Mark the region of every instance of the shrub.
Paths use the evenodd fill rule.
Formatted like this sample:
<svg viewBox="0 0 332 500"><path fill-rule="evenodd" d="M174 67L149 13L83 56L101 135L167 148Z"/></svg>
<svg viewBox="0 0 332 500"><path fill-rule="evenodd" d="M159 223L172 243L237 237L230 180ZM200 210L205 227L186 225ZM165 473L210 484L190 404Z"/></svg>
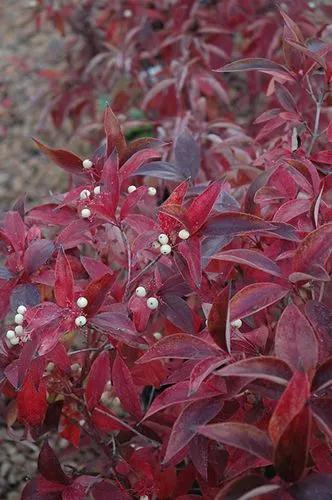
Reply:
<svg viewBox="0 0 332 500"><path fill-rule="evenodd" d="M331 436L331 242L331 131L328 117L331 77L331 47L322 39L306 40L298 25L282 10L284 62L258 57L241 59L222 66L220 73L247 72L269 75L257 80L267 88L267 108L255 121L262 126L253 138L235 123L217 141L225 152L198 145L190 131L176 132L174 148L148 137L128 142L113 111L107 106L104 118L105 141L88 159L65 150L52 149L36 140L38 147L51 161L70 174L70 190L28 210L22 198L2 217L0 234L2 255L0 312L4 323L1 358L2 392L9 399L7 421L9 433L36 440L41 446L37 476L24 487L23 498L169 498L294 498L329 497L332 486L329 440ZM66 454L73 448L95 450L96 460L84 459L78 468L65 468ZM58 435L70 444L61 452Z"/></svg>

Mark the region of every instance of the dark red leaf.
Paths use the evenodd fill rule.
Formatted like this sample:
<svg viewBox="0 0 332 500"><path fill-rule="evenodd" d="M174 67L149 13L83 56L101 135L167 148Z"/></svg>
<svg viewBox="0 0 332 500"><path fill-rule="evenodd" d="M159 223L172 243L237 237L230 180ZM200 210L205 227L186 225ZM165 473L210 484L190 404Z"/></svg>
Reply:
<svg viewBox="0 0 332 500"><path fill-rule="evenodd" d="M91 411L99 401L104 390L106 384L110 379L110 366L109 353L108 351L104 351L96 358L91 367L85 389L85 398L88 410Z"/></svg>
<svg viewBox="0 0 332 500"><path fill-rule="evenodd" d="M110 106L107 104L104 115L104 127L106 138L106 153L107 157L112 153L113 149L116 149L120 157L125 153L126 147L126 143L125 138L121 130L120 123L118 119L114 114Z"/></svg>
<svg viewBox="0 0 332 500"><path fill-rule="evenodd" d="M228 251L220 252L213 256L213 259L228 261L233 262L255 268L275 276L281 276L281 271L277 264L272 260L264 255L263 253L256 251L244 249L233 249Z"/></svg>
<svg viewBox="0 0 332 500"><path fill-rule="evenodd" d="M115 391L117 395L120 399L123 406L130 414L134 415L137 419L141 419L142 415L142 410L138 393L138 391L134 384L131 373L126 364L119 354L117 354L113 364L112 371L112 379Z"/></svg>
<svg viewBox="0 0 332 500"><path fill-rule="evenodd" d="M46 479L53 482L63 484L69 484L70 482L68 476L64 473L62 469L59 461L54 452L47 441L44 441L38 459L38 469L40 473Z"/></svg>
<svg viewBox="0 0 332 500"><path fill-rule="evenodd" d="M289 289L275 283L253 283L243 288L232 297L230 304L230 317L231 321L245 317L264 309L283 298L289 293Z"/></svg>
<svg viewBox="0 0 332 500"><path fill-rule="evenodd" d="M44 239L40 239L33 242L29 245L24 255L23 263L26 273L31 274L40 268L51 256L54 250L54 242Z"/></svg>
<svg viewBox="0 0 332 500"><path fill-rule="evenodd" d="M230 310L229 306L231 289L228 285L216 295L209 313L207 326L210 334L217 345L225 351L230 352L231 347L230 340L230 322L229 318Z"/></svg>
<svg viewBox="0 0 332 500"><path fill-rule="evenodd" d="M187 213L186 215L188 226L189 232L192 234L199 230L204 223L207 219L213 207L213 206L219 195L221 190L221 184L218 182L214 182L207 187L202 193L195 198L187 209Z"/></svg>
<svg viewBox="0 0 332 500"><path fill-rule="evenodd" d="M57 256L55 268L55 276L54 293L57 304L61 307L65 308L72 307L74 298L74 280L72 270L67 257L62 249L60 249Z"/></svg>
<svg viewBox="0 0 332 500"><path fill-rule="evenodd" d="M82 160L75 154L65 150L57 149L52 149L35 139L33 139L42 153L43 153L54 163L61 168L69 173L86 177L86 173L82 165Z"/></svg>
<svg viewBox="0 0 332 500"><path fill-rule="evenodd" d="M276 77L280 77L284 79L289 81L293 81L294 77L286 67L272 61L268 59L260 58L250 58L246 59L243 59L227 64L219 69L214 71L223 72L250 71L259 71Z"/></svg>

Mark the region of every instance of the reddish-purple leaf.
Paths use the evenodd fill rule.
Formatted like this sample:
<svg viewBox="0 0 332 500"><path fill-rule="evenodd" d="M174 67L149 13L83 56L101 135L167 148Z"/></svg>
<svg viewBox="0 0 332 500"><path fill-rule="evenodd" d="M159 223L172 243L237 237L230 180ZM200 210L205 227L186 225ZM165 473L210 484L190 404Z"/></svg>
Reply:
<svg viewBox="0 0 332 500"><path fill-rule="evenodd" d="M117 354L113 364L112 371L112 380L116 394L120 398L122 406L131 414L135 416L137 419L141 419L142 415L142 410L137 388L135 387L131 373L129 369L124 361L118 353Z"/></svg>
<svg viewBox="0 0 332 500"><path fill-rule="evenodd" d="M118 204L120 194L119 171L119 158L118 153L115 148L105 162L103 168L101 179L103 186L103 190L110 193L114 209L115 210Z"/></svg>
<svg viewBox="0 0 332 500"><path fill-rule="evenodd" d="M103 303L107 294L113 285L116 277L115 272L114 274L108 273L90 282L84 292L84 296L88 300L88 304L84 311L90 316L93 316L99 309Z"/></svg>
<svg viewBox="0 0 332 500"><path fill-rule="evenodd" d="M315 275L315 272L318 265L324 265L326 260L332 249L332 223L328 223L320 227L306 236L300 243L298 246L293 259L293 272L302 272Z"/></svg>
<svg viewBox="0 0 332 500"><path fill-rule="evenodd" d="M329 440L331 440L332 436L332 398L312 398L310 402L310 407L316 421Z"/></svg>
<svg viewBox="0 0 332 500"><path fill-rule="evenodd" d="M46 440L43 444L38 459L38 469L42 476L49 481L62 484L69 484L70 482L69 477L64 473L62 469L59 461L54 452Z"/></svg>
<svg viewBox="0 0 332 500"><path fill-rule="evenodd" d="M26 274L32 274L42 266L51 256L54 250L54 242L44 239L40 239L32 242L28 247L24 255L23 263L25 270Z"/></svg>
<svg viewBox="0 0 332 500"><path fill-rule="evenodd" d="M222 368L214 373L217 375L224 376L231 376L248 377L254 379L262 379L286 386L292 376L292 372L289 366L285 362L280 359L275 358L271 356L260 356L241 360Z"/></svg>
<svg viewBox="0 0 332 500"><path fill-rule="evenodd" d="M233 262L255 268L277 277L281 276L281 271L277 264L272 260L264 255L263 253L256 251L244 249L233 249L228 251L220 252L213 256L213 259L228 261Z"/></svg>
<svg viewBox="0 0 332 500"><path fill-rule="evenodd" d="M179 415L174 424L168 443L163 463L166 464L188 444L198 432L198 428L213 419L221 410L223 403L219 398L207 399L209 400L196 401L188 404Z"/></svg>
<svg viewBox="0 0 332 500"><path fill-rule="evenodd" d="M157 396L152 403L145 416L144 417L144 421L156 413L176 404L180 405L186 402L193 401L198 401L220 395L220 391L205 385L200 387L195 394L189 395L189 388L190 386L188 381L183 381L165 389L162 393Z"/></svg>
<svg viewBox="0 0 332 500"><path fill-rule="evenodd" d="M268 59L260 58L250 58L246 59L243 59L227 64L219 69L214 71L223 72L250 71L259 71L268 74L272 76L277 77L290 81L294 81L294 77L286 67L272 61Z"/></svg>
<svg viewBox="0 0 332 500"><path fill-rule="evenodd" d="M246 451L256 456L272 461L273 447L272 443L268 435L263 431L249 424L236 422L225 422L223 423L219 423L207 425L199 428L200 433L209 438L230 446L236 447Z"/></svg>
<svg viewBox="0 0 332 500"><path fill-rule="evenodd" d="M313 472L304 479L291 486L292 487L288 490L295 500L311 500L315 498L318 500L329 500L331 496L332 486L332 474L325 474Z"/></svg>
<svg viewBox="0 0 332 500"><path fill-rule="evenodd" d="M106 138L106 153L107 157L112 153L113 149L116 149L120 157L125 153L126 147L126 141L121 129L120 123L118 119L113 112L110 106L107 104L104 115L104 127Z"/></svg>
<svg viewBox="0 0 332 500"><path fill-rule="evenodd" d="M275 283L262 282L260 283L253 283L243 288L232 297L230 304L230 317L231 321L245 317L255 313L267 307L283 298L289 293L289 289Z"/></svg>
<svg viewBox="0 0 332 500"><path fill-rule="evenodd" d="M75 220L70 223L63 229L58 234L56 241L57 244L62 246L66 250L77 246L83 243L91 243L91 236L90 231L92 227L92 224L86 220L81 219L79 220Z"/></svg>
<svg viewBox="0 0 332 500"><path fill-rule="evenodd" d="M160 359L169 357L179 359L202 359L208 356L217 356L223 353L215 346L196 336L181 333L166 336L150 348L149 351L139 358L137 362L140 363L145 363L155 359Z"/></svg>
<svg viewBox="0 0 332 500"><path fill-rule="evenodd" d="M104 351L95 359L91 367L85 389L85 398L88 410L91 411L99 401L104 390L106 384L110 379L110 366L109 353L108 351Z"/></svg>
<svg viewBox="0 0 332 500"><path fill-rule="evenodd" d="M191 334L195 334L195 330L192 311L185 300L178 296L170 294L166 294L162 296L160 309L161 313L165 315L167 319L184 332Z"/></svg>
<svg viewBox="0 0 332 500"><path fill-rule="evenodd" d="M194 438L190 441L188 449L188 454L195 467L202 477L207 481L208 477L207 478L208 473L209 457L209 440L202 435L199 434L194 436Z"/></svg>
<svg viewBox="0 0 332 500"><path fill-rule="evenodd" d="M244 213L236 212L225 212L220 214L214 215L208 219L207 223L202 227L202 233L206 236L231 236L233 237L238 235L269 231L276 229L276 226L258 217Z"/></svg>
<svg viewBox="0 0 332 500"><path fill-rule="evenodd" d="M299 480L302 475L306 465L310 435L311 419L311 414L308 407L304 407L301 412L294 417L285 430L279 439L274 454L274 465L279 475L284 481L293 482Z"/></svg>
<svg viewBox="0 0 332 500"><path fill-rule="evenodd" d="M143 166L151 160L155 160L160 158L160 154L156 150L150 149L144 149L137 152L130 157L122 166L119 172L120 184L129 177L137 174L137 170Z"/></svg>
<svg viewBox="0 0 332 500"><path fill-rule="evenodd" d="M296 103L292 95L284 85L281 85L277 82L275 82L275 92L278 100L280 104L285 110L291 112L296 113L298 112L297 108Z"/></svg>
<svg viewBox="0 0 332 500"><path fill-rule="evenodd" d="M190 377L188 394L191 395L195 394L199 389L206 378L217 368L226 363L229 358L225 357L217 356L219 357L208 357L198 362L193 368L190 374Z"/></svg>
<svg viewBox="0 0 332 500"><path fill-rule="evenodd" d="M199 287L201 282L202 276L202 268L201 245L201 239L197 236L192 236L186 241L182 241L178 246L177 250L182 256L186 262L188 267L191 278L196 286Z"/></svg>
<svg viewBox="0 0 332 500"><path fill-rule="evenodd" d="M289 304L283 312L277 324L275 340L275 352L277 356L287 362L291 366L293 370L302 370L309 372L315 368L318 361L318 344L313 330L309 322L295 304Z"/></svg>
<svg viewBox="0 0 332 500"><path fill-rule="evenodd" d="M82 160L75 154L65 150L57 149L52 149L35 139L33 139L42 153L44 153L51 161L64 170L71 174L80 175L86 177L86 172L82 166Z"/></svg>
<svg viewBox="0 0 332 500"><path fill-rule="evenodd" d="M208 330L216 344L225 351L230 352L231 347L230 342L230 333L231 333L229 316L230 314L230 305L229 307L231 288L227 286L217 294L213 302L208 318Z"/></svg>
<svg viewBox="0 0 332 500"><path fill-rule="evenodd" d="M319 392L324 390L332 384L332 357L330 357L321 365L319 367L316 372L312 382L312 392Z"/></svg>
<svg viewBox="0 0 332 500"><path fill-rule="evenodd" d="M72 270L67 257L62 249L60 249L57 256L55 268L55 276L54 293L57 304L61 307L67 308L72 306L74 298L74 280Z"/></svg>
<svg viewBox="0 0 332 500"><path fill-rule="evenodd" d="M275 484L267 484L266 479L260 475L250 474L252 475L245 475L232 481L227 483L219 492L215 498L215 500L246 500L264 498L262 495L266 495L281 488L280 486Z"/></svg>
<svg viewBox="0 0 332 500"><path fill-rule="evenodd" d="M311 199L296 199L294 200L290 200L281 205L275 213L272 221L281 222L287 222L309 211L311 204Z"/></svg>
<svg viewBox="0 0 332 500"><path fill-rule="evenodd" d="M276 445L295 416L297 416L307 404L310 392L310 387L307 375L302 372L295 372L278 402L270 419L268 430L270 437Z"/></svg>
<svg viewBox="0 0 332 500"><path fill-rule="evenodd" d="M213 206L219 195L221 190L221 184L218 182L214 182L207 187L202 193L195 198L187 209L186 215L188 226L189 232L192 234L199 230L204 223L207 219L213 207Z"/></svg>
<svg viewBox="0 0 332 500"><path fill-rule="evenodd" d="M177 137L175 144L174 151L175 160L176 164L180 167L183 177L184 178L189 178L194 179L197 177L200 165L201 158L200 149L198 143L194 139L191 133L187 131L185 131Z"/></svg>
<svg viewBox="0 0 332 500"><path fill-rule="evenodd" d="M332 150L327 150L323 151L320 151L311 156L311 159L316 162L321 163L328 164L328 165L332 164Z"/></svg>
<svg viewBox="0 0 332 500"><path fill-rule="evenodd" d="M10 241L13 248L16 252L23 251L25 247L25 243L26 231L25 225L19 213L18 212L10 211L5 214L3 220L3 226L5 239Z"/></svg>

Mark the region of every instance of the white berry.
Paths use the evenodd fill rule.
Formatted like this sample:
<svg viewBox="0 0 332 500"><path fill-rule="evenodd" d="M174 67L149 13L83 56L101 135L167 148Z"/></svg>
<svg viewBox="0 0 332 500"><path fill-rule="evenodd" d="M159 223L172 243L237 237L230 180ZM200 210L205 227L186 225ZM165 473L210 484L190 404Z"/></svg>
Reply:
<svg viewBox="0 0 332 500"><path fill-rule="evenodd" d="M159 332L155 332L153 335L153 336L156 340L160 340L162 338L162 334Z"/></svg>
<svg viewBox="0 0 332 500"><path fill-rule="evenodd" d="M24 315L26 313L27 309L24 305L20 305L17 309L17 313Z"/></svg>
<svg viewBox="0 0 332 500"><path fill-rule="evenodd" d="M123 13L123 16L126 18L131 18L132 16L132 11L129 9L125 9Z"/></svg>
<svg viewBox="0 0 332 500"><path fill-rule="evenodd" d="M99 195L101 192L101 186L96 186L93 191L95 195Z"/></svg>
<svg viewBox="0 0 332 500"><path fill-rule="evenodd" d="M152 187L149 187L148 190L148 195L151 196L155 196L157 192L156 188Z"/></svg>
<svg viewBox="0 0 332 500"><path fill-rule="evenodd" d="M13 337L15 338L11 338L9 341L11 345L15 345L19 344L19 340L20 341L18 337Z"/></svg>
<svg viewBox="0 0 332 500"><path fill-rule="evenodd" d="M16 313L14 320L16 324L22 324L24 320L24 318L22 314L18 313L17 315Z"/></svg>
<svg viewBox="0 0 332 500"><path fill-rule="evenodd" d="M147 302L147 307L152 310L154 310L158 308L159 303L157 299L158 298L153 297L149 297L151 298L148 298L146 304Z"/></svg>
<svg viewBox="0 0 332 500"><path fill-rule="evenodd" d="M89 218L91 216L91 212L89 208L85 208L81 210L81 217L84 218Z"/></svg>
<svg viewBox="0 0 332 500"><path fill-rule="evenodd" d="M79 297L76 302L78 307L81 308L85 308L88 304L88 299L87 301L86 297Z"/></svg>
<svg viewBox="0 0 332 500"><path fill-rule="evenodd" d="M110 401L109 392L105 391L106 392L103 392L101 396L100 401L105 404L106 403Z"/></svg>
<svg viewBox="0 0 332 500"><path fill-rule="evenodd" d="M89 159L86 159L82 161L83 168L88 170L89 169L93 166L93 162Z"/></svg>
<svg viewBox="0 0 332 500"><path fill-rule="evenodd" d="M128 193L130 194L136 191L137 187L136 189L136 186L132 185L130 185L127 190Z"/></svg>
<svg viewBox="0 0 332 500"><path fill-rule="evenodd" d="M13 338L15 338L16 335L14 330L8 330L6 334L7 339L9 340Z"/></svg>
<svg viewBox="0 0 332 500"><path fill-rule="evenodd" d="M86 324L87 320L85 316L78 316L77 318L76 316L75 322L76 326L81 327L82 327Z"/></svg>
<svg viewBox="0 0 332 500"><path fill-rule="evenodd" d="M108 380L105 386L105 388L108 392L109 391L112 389L112 383L110 379L109 382Z"/></svg>
<svg viewBox="0 0 332 500"><path fill-rule="evenodd" d="M235 319L237 320L233 320L231 323L231 327L232 326L235 328L241 328L242 324L242 320L240 319Z"/></svg>
<svg viewBox="0 0 332 500"><path fill-rule="evenodd" d="M146 289L142 286L138 286L140 287L137 287L135 292L137 297L145 297L147 294Z"/></svg>
<svg viewBox="0 0 332 500"><path fill-rule="evenodd" d="M82 190L80 194L80 198L81 200L88 199L91 193L90 192L88 189L83 189L85 190Z"/></svg>
<svg viewBox="0 0 332 500"><path fill-rule="evenodd" d="M56 365L52 362L49 362L46 368L46 370L49 374L50 373L54 370L55 366Z"/></svg>
<svg viewBox="0 0 332 500"><path fill-rule="evenodd" d="M78 363L73 363L71 366L71 371L75 373L76 372L81 371L81 365Z"/></svg>
<svg viewBox="0 0 332 500"><path fill-rule="evenodd" d="M183 230L180 230L178 234L179 238L183 240L187 240L190 236L190 233L185 229L181 229Z"/></svg>
<svg viewBox="0 0 332 500"><path fill-rule="evenodd" d="M152 246L155 250L156 249L160 248L161 245L160 244L158 241L154 241L152 244Z"/></svg>
<svg viewBox="0 0 332 500"><path fill-rule="evenodd" d="M23 335L24 331L23 327L21 326L23 325L17 325L15 328L15 334L19 336Z"/></svg>
<svg viewBox="0 0 332 500"><path fill-rule="evenodd" d="M162 233L158 236L158 240L161 245L164 245L168 243L169 239L167 235Z"/></svg>
<svg viewBox="0 0 332 500"><path fill-rule="evenodd" d="M171 253L172 249L170 245L168 244L164 244L160 247L160 251L163 255L167 255Z"/></svg>

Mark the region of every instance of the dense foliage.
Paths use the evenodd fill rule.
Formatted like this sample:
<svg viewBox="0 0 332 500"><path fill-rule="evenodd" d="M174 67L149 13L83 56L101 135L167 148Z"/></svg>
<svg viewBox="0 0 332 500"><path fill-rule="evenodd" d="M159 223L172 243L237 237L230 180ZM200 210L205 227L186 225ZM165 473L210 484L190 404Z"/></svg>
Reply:
<svg viewBox="0 0 332 500"><path fill-rule="evenodd" d="M48 109L56 127L69 117L78 134L82 134L82 116L95 117L95 95L110 91L112 105L105 108L103 124L104 137L86 160L65 149L52 149L36 139L36 144L50 162L67 171L71 180L67 191L27 208L23 197L1 217L0 315L3 323L1 342L1 390L7 401L7 430L14 439L32 439L41 445L37 474L24 488L22 499L146 498L153 499L283 499L330 498L332 487L331 433L332 333L331 249L332 245L332 162L330 109L332 84L331 7L310 8L311 1L286 1L279 11L268 1L185 1L169 2L76 2L38 3L38 23L50 20L65 34L68 22L74 30L68 43L69 65L60 81L48 74L54 93ZM148 124L159 138L127 138L133 125L140 130ZM65 462L75 448L82 454L79 468L67 467ZM129 119L137 107L145 119ZM93 144L100 136L88 137Z"/></svg>

